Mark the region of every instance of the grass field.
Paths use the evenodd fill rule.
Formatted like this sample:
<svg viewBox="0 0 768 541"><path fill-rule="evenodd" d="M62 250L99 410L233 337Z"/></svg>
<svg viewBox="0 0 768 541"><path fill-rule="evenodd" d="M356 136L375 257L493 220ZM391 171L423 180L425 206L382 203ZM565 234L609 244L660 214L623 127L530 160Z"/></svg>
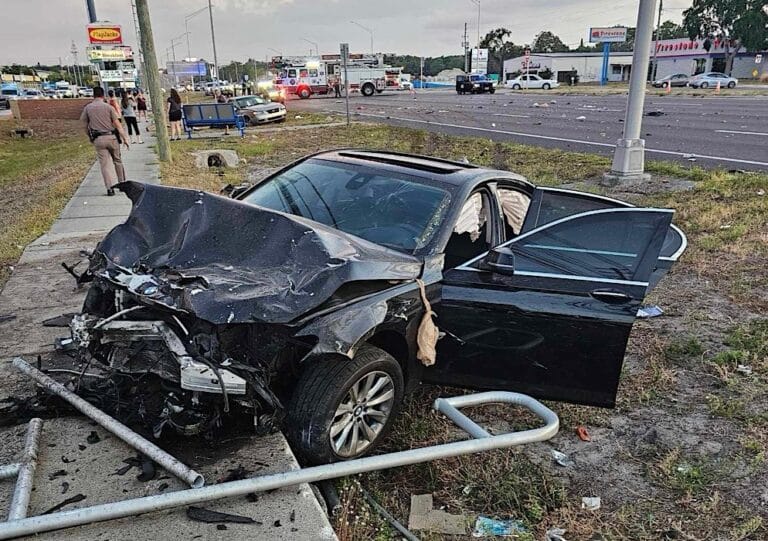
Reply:
<svg viewBox="0 0 768 541"><path fill-rule="evenodd" d="M78 121L39 121L25 122L23 126L34 129L34 136L30 138L12 138L9 132L18 125L14 120L2 120L0 124L0 289L5 282L13 266L28 243L47 231L76 188L95 158L94 152Z"/></svg>
<svg viewBox="0 0 768 541"><path fill-rule="evenodd" d="M768 500L768 470L765 460L768 447L768 188L768 174L732 174L663 162L648 163L654 181L640 186L606 189L597 182L609 165L609 158L475 138L460 138L380 125L354 124L350 126L251 134L244 140L229 138L178 143L174 165L161 168L164 184L217 191L226 183L252 182L306 154L327 148L360 147L397 150L471 161L478 164L520 172L537 184L560 185L612 195L640 204L676 208L675 222L689 235L690 246L680 262L648 299L664 308L664 317L636 322L627 352L617 408L608 410L550 403L561 419L561 433L548 443L361 475L340 482L343 510L334 525L341 540L399 538L363 499L362 486L402 522L407 522L410 495L433 492L437 506L473 519L478 514L522 520L530 531L521 538L542 539L547 528L566 528L566 539L686 539L761 540L768 537L765 511ZM434 398L462 391L428 387L413 394L384 447L390 451L453 440L459 435L429 409ZM245 160L236 168L222 171L194 169L191 151L207 148L231 148ZM480 414L489 426L500 430L523 424L525 418L511 408L495 407ZM565 469L554 464L548 455L552 447L569 454L576 464ZM597 511L581 510L581 496L602 496L602 507ZM590 443L579 441L573 429L584 424L593 435ZM441 539L440 535L421 532L422 539Z"/></svg>

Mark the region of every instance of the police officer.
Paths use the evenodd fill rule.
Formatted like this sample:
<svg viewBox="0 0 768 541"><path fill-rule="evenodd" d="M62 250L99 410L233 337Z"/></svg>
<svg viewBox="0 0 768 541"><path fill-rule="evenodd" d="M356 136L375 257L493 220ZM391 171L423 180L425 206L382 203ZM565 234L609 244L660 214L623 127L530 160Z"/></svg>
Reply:
<svg viewBox="0 0 768 541"><path fill-rule="evenodd" d="M120 151L120 139L128 150L129 146L128 138L114 108L104 100L104 88L96 86L93 90L94 99L83 110L80 119L84 126L88 135L96 150L104 183L107 189L107 196L114 196L114 187L115 181L110 165L114 170L118 182L124 182L126 178Z"/></svg>

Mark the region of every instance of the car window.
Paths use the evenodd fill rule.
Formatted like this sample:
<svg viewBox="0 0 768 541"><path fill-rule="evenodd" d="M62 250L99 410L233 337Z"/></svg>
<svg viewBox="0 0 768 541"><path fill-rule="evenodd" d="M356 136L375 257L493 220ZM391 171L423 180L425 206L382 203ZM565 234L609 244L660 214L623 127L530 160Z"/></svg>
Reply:
<svg viewBox="0 0 768 541"><path fill-rule="evenodd" d="M244 200L253 204L310 219L381 245L408 252L412 252L426 246L439 228L450 200L450 194L445 190L422 182L409 176L386 173L368 167L311 158L269 179L244 196Z"/></svg>
<svg viewBox="0 0 768 541"><path fill-rule="evenodd" d="M548 223L558 220L565 217L590 211L616 207L616 204L608 200L590 196L586 194L582 195L575 192L538 189L539 196L535 206L526 218L524 225L524 230L529 231Z"/></svg>
<svg viewBox="0 0 768 541"><path fill-rule="evenodd" d="M444 268L448 269L456 267L485 252L490 249L490 225L489 200L486 192L476 192L469 197L463 206L455 224L451 235L444 251L445 259Z"/></svg>
<svg viewBox="0 0 768 541"><path fill-rule="evenodd" d="M499 203L504 219L505 233L505 239L510 239L520 234L530 203L530 198L528 195L516 190L507 188L498 188L496 192Z"/></svg>
<svg viewBox="0 0 768 541"><path fill-rule="evenodd" d="M308 75L308 70L306 69L300 69L299 74L300 77L302 78L306 78Z"/></svg>
<svg viewBox="0 0 768 541"><path fill-rule="evenodd" d="M288 72L288 77L293 78L297 77L296 76L296 69L289 69Z"/></svg>
<svg viewBox="0 0 768 541"><path fill-rule="evenodd" d="M648 258L650 244L657 236L659 227L668 228L671 212L628 208L603 210L572 217L517 238L508 245L515 255L515 271L532 272L614 280L646 280L655 266L657 252Z"/></svg>
<svg viewBox="0 0 768 541"><path fill-rule="evenodd" d="M318 77L318 70L316 69L310 69L309 72L309 76L312 77Z"/></svg>

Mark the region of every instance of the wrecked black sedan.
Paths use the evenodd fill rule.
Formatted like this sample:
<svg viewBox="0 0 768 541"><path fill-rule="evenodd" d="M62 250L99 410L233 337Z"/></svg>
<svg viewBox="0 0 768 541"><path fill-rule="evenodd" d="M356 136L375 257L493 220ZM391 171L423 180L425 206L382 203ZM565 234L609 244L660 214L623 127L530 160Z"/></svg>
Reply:
<svg viewBox="0 0 768 541"><path fill-rule="evenodd" d="M139 408L157 435L167 427L191 435L214 427L233 406L251 411L257 429L282 428L296 451L311 463L344 460L370 452L388 430L409 387L425 382L479 389L515 390L540 398L609 407L614 405L628 337L642 299L686 249L685 235L671 223L673 210L637 207L598 195L535 186L516 174L446 160L378 151L340 150L311 155L281 170L232 199L197 191L126 182L121 188L133 202L132 214L101 241L89 260L91 284L83 310L71 323L71 335L81 359L133 378L154 378L151 401Z"/></svg>

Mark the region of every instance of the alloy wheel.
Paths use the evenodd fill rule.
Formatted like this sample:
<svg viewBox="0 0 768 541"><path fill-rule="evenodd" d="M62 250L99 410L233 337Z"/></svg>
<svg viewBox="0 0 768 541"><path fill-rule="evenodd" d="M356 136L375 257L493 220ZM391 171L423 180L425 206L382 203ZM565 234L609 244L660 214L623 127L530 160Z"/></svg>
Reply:
<svg viewBox="0 0 768 541"><path fill-rule="evenodd" d="M342 458L349 458L360 454L374 442L386 425L391 413L395 397L395 390L393 381L388 373L381 371L373 371L364 375L353 384L347 392L336 411L329 431L330 443L335 453Z"/></svg>

